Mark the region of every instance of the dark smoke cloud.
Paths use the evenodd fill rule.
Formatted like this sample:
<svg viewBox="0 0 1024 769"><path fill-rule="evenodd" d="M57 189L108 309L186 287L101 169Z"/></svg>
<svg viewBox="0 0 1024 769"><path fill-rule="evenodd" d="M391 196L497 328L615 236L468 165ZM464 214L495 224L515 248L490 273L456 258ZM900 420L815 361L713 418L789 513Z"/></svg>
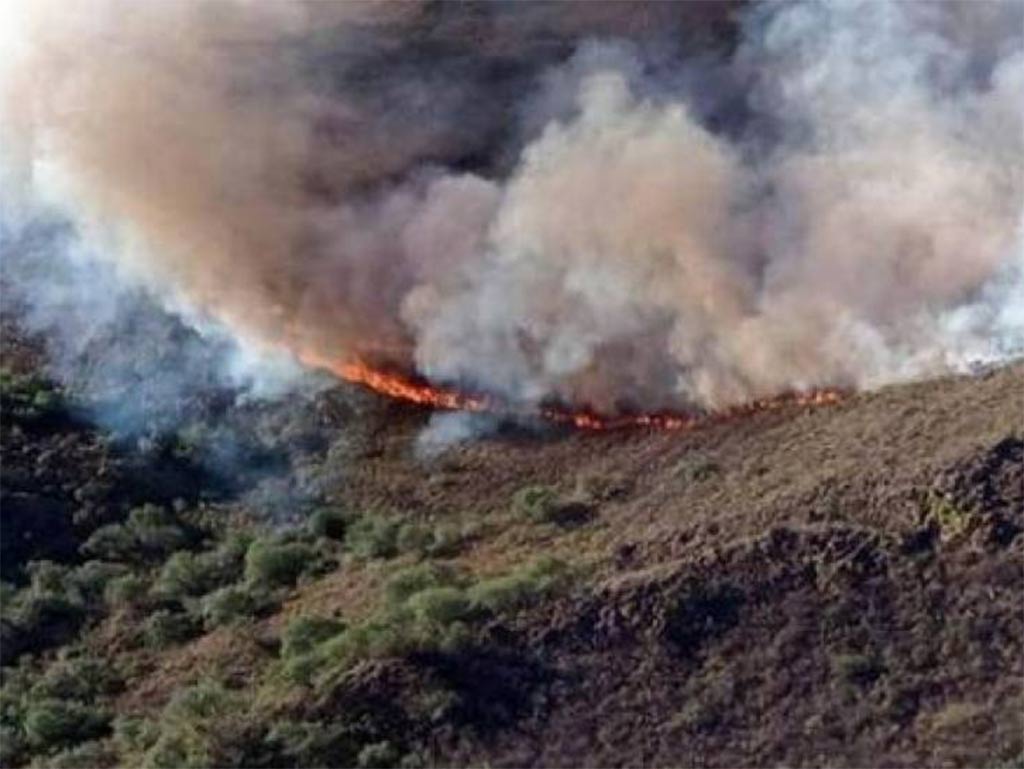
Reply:
<svg viewBox="0 0 1024 769"><path fill-rule="evenodd" d="M724 3L113 3L76 8L44 1L10 8L0 78L0 153L5 219L20 226L45 212L66 217L99 263L91 279L100 291L134 285L188 322L246 352L250 374L281 370L262 362L285 350L319 359L384 361L530 403L554 397L610 409L626 405L716 407L782 390L834 385L869 386L1024 350L1022 266L1024 7L1017 3L804 3L743 6ZM53 309L54 326L76 328L83 319Z"/></svg>

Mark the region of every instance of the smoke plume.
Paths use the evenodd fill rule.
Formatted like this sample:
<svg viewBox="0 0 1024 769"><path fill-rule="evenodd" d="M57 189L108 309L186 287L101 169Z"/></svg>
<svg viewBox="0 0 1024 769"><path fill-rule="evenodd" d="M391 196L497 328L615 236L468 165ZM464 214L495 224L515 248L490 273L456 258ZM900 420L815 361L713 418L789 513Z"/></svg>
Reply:
<svg viewBox="0 0 1024 769"><path fill-rule="evenodd" d="M84 322L117 313L94 297L141 291L187 323L247 351L250 361L278 360L283 352L308 360L388 364L530 405L554 399L601 408L715 408L782 391L831 386L861 387L935 373L1024 351L1024 114L1024 7L1019 2L953 3L575 3L139 3L101 0L78 6L40 0L4 6L0 37L0 172L5 230L12 234L44 219L70 222L73 244L50 242L51 252L91 254L74 281L93 298L73 312L44 296L53 281L39 277L39 254L10 233L3 240L6 282L18 284L36 311L73 336Z"/></svg>

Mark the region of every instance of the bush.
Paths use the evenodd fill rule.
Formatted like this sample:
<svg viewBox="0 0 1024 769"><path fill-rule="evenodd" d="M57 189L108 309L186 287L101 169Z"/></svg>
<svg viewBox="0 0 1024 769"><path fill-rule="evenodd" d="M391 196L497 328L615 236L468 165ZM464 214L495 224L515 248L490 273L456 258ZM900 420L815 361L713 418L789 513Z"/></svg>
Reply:
<svg viewBox="0 0 1024 769"><path fill-rule="evenodd" d="M357 765L364 769L386 769L397 766L400 758L400 752L389 742L383 741L364 746L359 753L357 759Z"/></svg>
<svg viewBox="0 0 1024 769"><path fill-rule="evenodd" d="M173 612L161 609L154 612L146 620L143 625L143 638L146 645L151 648L160 649L189 640L197 635L200 629L198 623L191 615L181 612Z"/></svg>
<svg viewBox="0 0 1024 769"><path fill-rule="evenodd" d="M114 734L114 741L121 755L142 753L149 749L155 743L159 736L159 727L157 723L149 719L133 716L120 716L115 718L112 725Z"/></svg>
<svg viewBox="0 0 1024 769"><path fill-rule="evenodd" d="M331 619L319 617L300 617L289 623L282 635L281 657L284 663L283 670L287 678L296 683L308 684L318 669L324 664L319 651L322 644L338 636L345 631L344 623Z"/></svg>
<svg viewBox="0 0 1024 769"><path fill-rule="evenodd" d="M385 596L392 605L398 605L404 603L408 598L416 593L429 588L456 585L459 581L454 571L432 563L424 563L409 567L398 572L388 581L385 587Z"/></svg>
<svg viewBox="0 0 1024 769"><path fill-rule="evenodd" d="M54 389L54 384L34 375L25 375L17 374L5 369L0 372L0 399L5 417L9 415L21 420L29 422L37 421L59 415L65 408L64 399L60 392Z"/></svg>
<svg viewBox="0 0 1024 769"><path fill-rule="evenodd" d="M530 486L520 489L515 495L513 501L513 509L517 516L536 523L548 522L556 516L559 504L558 495L552 488L545 486Z"/></svg>
<svg viewBox="0 0 1024 769"><path fill-rule="evenodd" d="M267 742L284 760L270 765L296 766L355 766L360 748L359 736L349 723L334 721L286 721L278 722L268 733Z"/></svg>
<svg viewBox="0 0 1024 769"><path fill-rule="evenodd" d="M0 725L0 765L7 767L21 763L21 755L26 747L22 731L16 727L4 724L6 725Z"/></svg>
<svg viewBox="0 0 1024 769"><path fill-rule="evenodd" d="M455 622L468 619L473 611L472 603L464 591L456 587L448 586L444 587L432 587L417 592L409 598L406 604L420 623L431 623L445 628Z"/></svg>
<svg viewBox="0 0 1024 769"><path fill-rule="evenodd" d="M368 558L391 558L398 554L397 543L398 525L394 522L378 516L365 516L355 521L350 527L346 535L345 543L348 550L359 557Z"/></svg>
<svg viewBox="0 0 1024 769"><path fill-rule="evenodd" d="M55 595L62 596L68 593L70 571L68 567L49 561L33 561L27 564L26 571L30 578L30 591L37 596L46 596Z"/></svg>
<svg viewBox="0 0 1024 769"><path fill-rule="evenodd" d="M277 543L264 539L258 539L251 544L245 557L245 577L249 582L269 587L293 586L298 579L314 560L314 552L308 545L301 543Z"/></svg>
<svg viewBox="0 0 1024 769"><path fill-rule="evenodd" d="M150 504L129 511L127 526L141 547L149 553L168 554L185 547L189 542L190 538L187 532L178 524L173 515L163 508Z"/></svg>
<svg viewBox="0 0 1024 769"><path fill-rule="evenodd" d="M348 523L346 515L340 510L329 508L320 508L311 515L307 522L307 528L314 536L337 540L344 540Z"/></svg>
<svg viewBox="0 0 1024 769"><path fill-rule="evenodd" d="M117 756L105 743L98 741L89 741L70 749L62 751L46 759L45 764L33 762L33 766L46 767L46 769L96 769L100 767L111 767L117 765Z"/></svg>
<svg viewBox="0 0 1024 769"><path fill-rule="evenodd" d="M113 580L124 576L127 570L123 565L93 560L85 563L75 569L68 576L67 582L69 587L75 591L78 601L83 605L93 605L101 602L107 585Z"/></svg>
<svg viewBox="0 0 1024 769"><path fill-rule="evenodd" d="M515 572L480 581L469 588L469 596L474 605L495 614L518 610L553 591L564 583L568 577L568 567L563 562L549 558L545 558Z"/></svg>
<svg viewBox="0 0 1024 769"><path fill-rule="evenodd" d="M462 535L456 528L449 526L438 526L433 528L413 523L408 523L401 526L397 534L396 547L401 553L412 553L421 558L440 558L451 557L457 554L461 548L463 541Z"/></svg>
<svg viewBox="0 0 1024 769"><path fill-rule="evenodd" d="M232 583L240 577L242 572L241 556L225 548L196 554L188 551L175 552L165 563L154 585L154 590L157 594L167 598L178 599L203 595L223 585Z"/></svg>
<svg viewBox="0 0 1024 769"><path fill-rule="evenodd" d="M204 625L208 629L250 618L267 608L270 604L269 598L251 585L231 585L210 593L202 600L201 609Z"/></svg>
<svg viewBox="0 0 1024 769"><path fill-rule="evenodd" d="M344 631L345 627L344 623L334 619L322 617L299 617L290 621L282 635L281 657L288 659L308 654L314 650L316 646Z"/></svg>
<svg viewBox="0 0 1024 769"><path fill-rule="evenodd" d="M53 699L43 699L32 703L27 710L24 722L24 729L29 745L36 749L50 752L102 735L107 729L110 719L109 714L93 706L88 706L72 701Z"/></svg>
<svg viewBox="0 0 1024 769"><path fill-rule="evenodd" d="M834 657L832 663L834 668L845 682L856 684L868 684L875 680L883 671L881 664L874 657L856 654L844 654Z"/></svg>
<svg viewBox="0 0 1024 769"><path fill-rule="evenodd" d="M143 763L147 766L174 769L191 767L232 766L245 765L237 752L237 741L240 730L240 717L244 712L238 697L217 684L206 682L180 690L173 695L159 718L159 734L145 753Z"/></svg>
<svg viewBox="0 0 1024 769"><path fill-rule="evenodd" d="M136 560L138 555L138 544L132 532L122 524L107 524L96 529L81 546L80 550L84 555L109 561L122 562L130 562Z"/></svg>
<svg viewBox="0 0 1024 769"><path fill-rule="evenodd" d="M33 701L53 699L89 702L99 696L112 695L121 689L122 680L108 664L93 658L79 657L54 662L31 688L29 696Z"/></svg>
<svg viewBox="0 0 1024 769"><path fill-rule="evenodd" d="M114 578L107 583L104 592L104 599L109 608L136 607L145 605L150 587L149 581L145 577L135 574L126 574L126 575Z"/></svg>
<svg viewBox="0 0 1024 769"><path fill-rule="evenodd" d="M74 584L72 574L68 568L46 561L36 561L28 563L26 570L30 577L29 586L6 599L3 608L2 646L0 646L0 658L6 666L21 653L28 650L36 651L63 643L72 636L86 616L81 593Z"/></svg>

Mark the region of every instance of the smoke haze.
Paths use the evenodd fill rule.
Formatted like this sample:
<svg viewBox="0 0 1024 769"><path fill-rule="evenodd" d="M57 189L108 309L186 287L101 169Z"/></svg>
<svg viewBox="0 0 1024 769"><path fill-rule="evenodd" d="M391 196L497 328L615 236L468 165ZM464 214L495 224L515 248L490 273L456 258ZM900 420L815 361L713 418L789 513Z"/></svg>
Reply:
<svg viewBox="0 0 1024 769"><path fill-rule="evenodd" d="M386 364L532 405L552 398L599 408L715 408L786 390L833 386L866 387L1024 352L1024 5L1014 1L977 3L539 3L139 3L99 0L75 7L60 2L6 3L0 23L0 163L5 281L30 303L37 326L79 337L82 328L124 329L125 308L141 294L211 341L202 356L246 363L246 372L287 387L297 379L280 356ZM26 248L21 233L55 219L71 223L44 247ZM53 302L61 281L75 284Z"/></svg>

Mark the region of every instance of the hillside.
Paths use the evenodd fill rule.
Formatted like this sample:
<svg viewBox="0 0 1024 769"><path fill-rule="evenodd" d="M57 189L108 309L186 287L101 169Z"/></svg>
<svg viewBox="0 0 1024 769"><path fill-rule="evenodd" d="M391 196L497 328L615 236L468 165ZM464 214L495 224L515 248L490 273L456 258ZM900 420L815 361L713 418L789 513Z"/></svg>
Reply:
<svg viewBox="0 0 1024 769"><path fill-rule="evenodd" d="M884 389L821 407L792 406L679 433L638 431L591 433L511 425L429 457L416 449L430 414L341 384L286 403L205 406L176 433L144 438L106 433L68 393L36 375L36 358L7 335L2 409L3 683L1 713L3 765L72 766L668 766L1018 766L1024 756L1024 365Z"/></svg>

